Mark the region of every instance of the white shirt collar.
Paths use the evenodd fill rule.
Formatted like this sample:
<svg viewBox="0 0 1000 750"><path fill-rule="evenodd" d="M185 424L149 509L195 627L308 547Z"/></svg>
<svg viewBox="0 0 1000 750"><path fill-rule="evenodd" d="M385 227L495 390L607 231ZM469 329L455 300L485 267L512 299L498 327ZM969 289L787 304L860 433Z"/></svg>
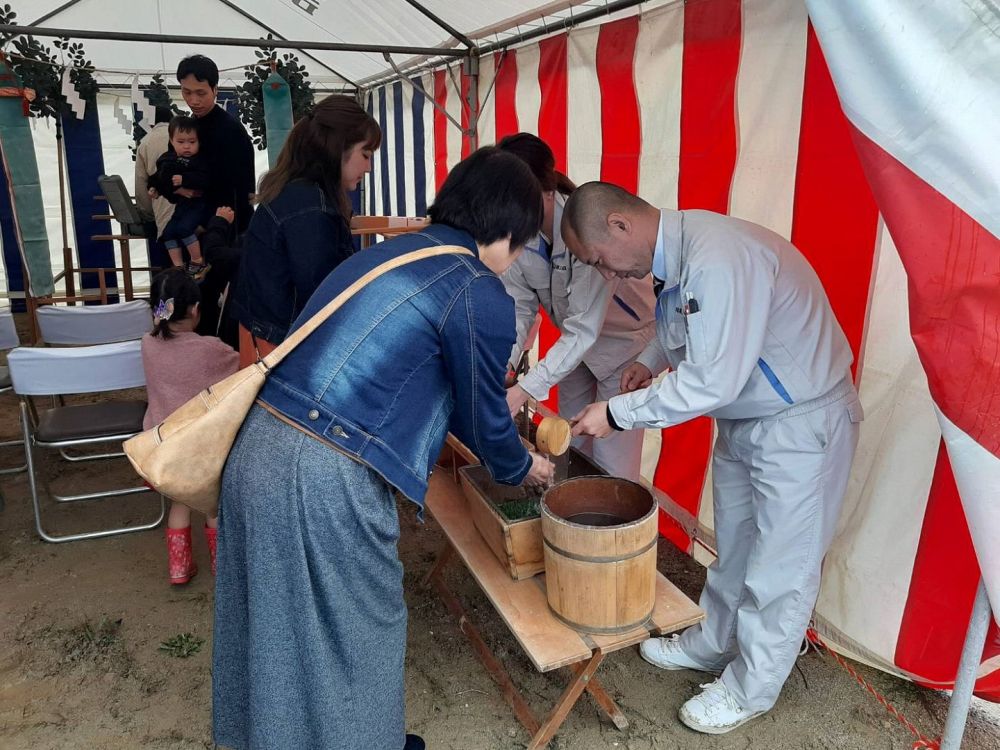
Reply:
<svg viewBox="0 0 1000 750"><path fill-rule="evenodd" d="M657 229L656 242L654 249L652 265L652 272L655 278L661 281L666 281L667 275L666 261L664 247L664 238L663 234L664 230L663 212L661 211Z"/></svg>
<svg viewBox="0 0 1000 750"><path fill-rule="evenodd" d="M683 212L678 210L661 209L656 243L652 267L653 275L664 283L664 288L668 290L676 288L679 284L682 270L683 222Z"/></svg>

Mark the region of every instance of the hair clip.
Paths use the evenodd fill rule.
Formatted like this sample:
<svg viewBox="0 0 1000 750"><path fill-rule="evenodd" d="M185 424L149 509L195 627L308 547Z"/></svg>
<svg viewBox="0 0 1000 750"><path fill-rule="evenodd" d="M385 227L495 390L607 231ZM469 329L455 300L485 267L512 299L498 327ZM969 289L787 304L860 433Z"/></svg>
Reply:
<svg viewBox="0 0 1000 750"><path fill-rule="evenodd" d="M160 301L155 308L153 316L154 318L154 323L157 324L162 321L168 320L172 317L174 310L174 298L168 298L170 299Z"/></svg>

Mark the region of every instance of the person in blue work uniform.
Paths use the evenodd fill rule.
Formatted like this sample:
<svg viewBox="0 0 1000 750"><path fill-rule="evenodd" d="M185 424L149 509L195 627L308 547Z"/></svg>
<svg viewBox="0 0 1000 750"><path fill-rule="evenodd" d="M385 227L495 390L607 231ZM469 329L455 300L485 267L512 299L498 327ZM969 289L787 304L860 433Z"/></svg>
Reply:
<svg viewBox="0 0 1000 750"><path fill-rule="evenodd" d="M221 486L213 659L213 733L216 744L237 750L423 750L423 741L405 734L403 677L407 622L402 565L398 557L397 492L422 508L431 472L449 429L479 456L497 483L543 485L552 479L553 464L522 445L505 401L505 363L514 340L514 306L498 277L537 232L542 215L540 186L525 164L512 155L484 147L454 167L435 198L427 229L394 238L345 259L322 281L291 328L296 329L348 287L385 262L415 250L446 245L465 250L403 264L366 284L271 371L235 442L225 467Z"/></svg>
<svg viewBox="0 0 1000 750"><path fill-rule="evenodd" d="M713 455L712 478L718 558L709 569L700 604L707 618L678 637L649 639L640 646L641 657L663 669L692 669L720 675L680 708L680 719L694 730L715 734L726 732L770 710L794 664L817 596L822 561L836 526L856 446L862 413L850 372L853 355L814 270L794 246L765 227L704 210L660 210L615 185L594 182L582 186L568 199L563 216L563 235L570 252L608 277L641 278L652 271L658 290L656 338L622 376L621 395L588 406L575 416L574 433L602 438L619 430L672 426L704 414L715 418L718 432ZM666 369L668 374L654 384L652 379Z"/></svg>
<svg viewBox="0 0 1000 750"><path fill-rule="evenodd" d="M550 147L534 134L520 133L503 138L496 146L523 159L542 185L544 212L541 230L502 278L508 292L516 302L517 338L509 365L516 368L540 305L560 330L560 338L517 384L508 389L508 404L515 415L530 397L544 401L553 387L559 385L559 413L568 419L589 403L617 394L623 371L645 347L655 332L651 276L640 279L604 279L597 271L568 255L560 227L565 201L576 187L568 178L555 170L555 159ZM574 446L584 451L612 475L639 481L643 436L642 430L622 432L599 442L583 436L574 440Z"/></svg>

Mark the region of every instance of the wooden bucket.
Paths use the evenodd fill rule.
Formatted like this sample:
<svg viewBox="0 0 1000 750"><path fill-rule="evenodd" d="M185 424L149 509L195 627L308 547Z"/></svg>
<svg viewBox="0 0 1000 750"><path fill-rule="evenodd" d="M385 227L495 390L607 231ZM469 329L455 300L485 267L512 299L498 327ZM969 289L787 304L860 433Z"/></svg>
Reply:
<svg viewBox="0 0 1000 750"><path fill-rule="evenodd" d="M581 631L602 634L622 633L636 628L651 616L655 602L658 508L650 492L639 484L621 478L592 476L567 480L547 490L541 502L542 528L548 603L554 614L569 626Z"/></svg>

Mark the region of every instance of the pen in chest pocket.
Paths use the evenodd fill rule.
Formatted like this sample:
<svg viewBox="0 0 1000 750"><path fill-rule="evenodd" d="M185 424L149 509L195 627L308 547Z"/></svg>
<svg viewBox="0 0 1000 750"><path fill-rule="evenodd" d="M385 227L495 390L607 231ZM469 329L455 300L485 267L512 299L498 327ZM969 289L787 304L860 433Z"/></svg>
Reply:
<svg viewBox="0 0 1000 750"><path fill-rule="evenodd" d="M683 307L675 308L676 312L686 316L699 312L700 308L699 304L691 292L684 292L684 303Z"/></svg>

